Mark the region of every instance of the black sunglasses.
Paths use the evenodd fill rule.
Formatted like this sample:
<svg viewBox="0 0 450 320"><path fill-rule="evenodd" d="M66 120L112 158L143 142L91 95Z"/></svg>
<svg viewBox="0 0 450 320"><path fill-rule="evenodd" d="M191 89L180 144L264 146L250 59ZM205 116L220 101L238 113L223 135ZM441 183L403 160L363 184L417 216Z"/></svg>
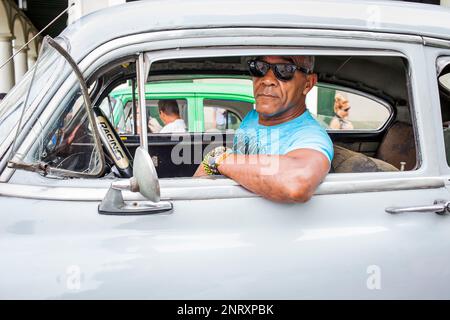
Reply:
<svg viewBox="0 0 450 320"><path fill-rule="evenodd" d="M256 77L264 77L271 68L277 79L282 81L286 81L291 80L294 76L296 70L300 71L306 74L310 74L312 70L299 66L292 63L281 63L271 64L264 61L258 60L249 60L248 65L251 76Z"/></svg>

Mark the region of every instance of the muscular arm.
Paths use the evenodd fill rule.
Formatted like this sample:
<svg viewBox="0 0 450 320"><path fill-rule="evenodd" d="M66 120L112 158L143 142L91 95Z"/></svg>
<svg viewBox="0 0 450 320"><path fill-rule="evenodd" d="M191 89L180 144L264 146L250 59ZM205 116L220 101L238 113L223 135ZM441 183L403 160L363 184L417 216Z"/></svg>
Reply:
<svg viewBox="0 0 450 320"><path fill-rule="evenodd" d="M283 155L229 155L219 167L220 173L234 180L247 189L271 200L282 202L305 202L309 200L313 194L315 190L325 177L329 170L329 162L326 156L320 152L312 149L298 149ZM199 176L205 174L201 165L194 176Z"/></svg>

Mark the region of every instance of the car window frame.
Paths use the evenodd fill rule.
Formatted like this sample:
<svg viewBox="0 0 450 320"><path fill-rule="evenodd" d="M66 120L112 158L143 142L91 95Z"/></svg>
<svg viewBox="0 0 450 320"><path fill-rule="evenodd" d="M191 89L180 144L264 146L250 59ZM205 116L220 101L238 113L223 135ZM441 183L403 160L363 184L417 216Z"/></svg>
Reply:
<svg viewBox="0 0 450 320"><path fill-rule="evenodd" d="M330 49L330 45L323 45L318 49L310 49L306 46L292 49L292 46L283 46L273 49L269 47L260 46L259 50L267 52L285 54L317 54L332 55L341 54L345 55L354 54L369 55L373 54L383 56L399 56L404 58L410 63L411 56L408 47L413 46L418 49L422 46L411 36L407 36L399 43L408 43L405 48L398 46L399 41L393 42L385 41L389 46L389 50L382 48L383 52L378 51L377 48L354 48L349 44L342 49ZM431 188L439 187L440 183L435 179L428 179L429 183L418 183L424 175L429 176L428 172L429 166L420 166L417 170L413 171L401 172L377 173L358 173L340 174L338 179L335 174L330 174L324 183L328 181L342 183L344 184L350 180L356 180L367 181L368 184L372 184L377 191L384 190L391 190L392 185L385 185L383 189L375 182L384 179L391 180L400 179L405 182L403 185L404 189L409 187L414 188L418 186L423 188L427 186ZM140 39L141 42L131 46L129 44L125 50L124 39L117 39L116 50L112 50L113 45L110 43L105 44L94 50L83 61L85 74L91 73L113 55L123 56L125 52L128 54L133 50L142 49L145 51L151 50L156 44L154 42L150 44L142 43L142 35L134 37L135 40ZM174 52L170 49L157 51L162 60L167 53L173 54L174 58L179 57L182 52L183 54L185 49ZM410 99L410 107L413 115L415 108L415 99ZM65 184L62 181L54 181L51 185ZM373 43L379 45L381 50L383 41ZM414 69L408 73L414 77ZM414 119L419 127L423 125ZM421 150L422 143L420 143L417 150ZM408 84L409 94L411 94L410 84ZM238 55L245 55L241 50ZM400 36L394 38L397 40L401 38ZM207 52L205 48L202 48L203 52ZM360 40L347 40L351 42ZM266 32L271 32L270 27ZM422 160L419 156L418 162ZM174 30L174 35L178 32ZM202 39L193 39L199 41ZM367 189L361 189L362 192ZM103 186L103 182L99 183Z"/></svg>

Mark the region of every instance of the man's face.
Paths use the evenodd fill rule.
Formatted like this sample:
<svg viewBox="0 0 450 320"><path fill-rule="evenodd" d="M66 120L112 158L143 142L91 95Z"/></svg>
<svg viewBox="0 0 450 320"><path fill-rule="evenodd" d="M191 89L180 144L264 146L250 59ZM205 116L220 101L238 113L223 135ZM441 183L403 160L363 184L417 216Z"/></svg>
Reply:
<svg viewBox="0 0 450 320"><path fill-rule="evenodd" d="M296 71L293 78L287 81L283 81L276 78L272 70L270 69L263 78L253 77L253 85L254 95L256 102L256 111L261 115L268 117L275 115L291 107L304 104L306 94L311 88L311 82L306 74L299 71ZM287 57L277 56L266 56L258 59L273 64L278 63L292 63L294 62ZM298 65L301 65L303 58L299 56L294 63Z"/></svg>

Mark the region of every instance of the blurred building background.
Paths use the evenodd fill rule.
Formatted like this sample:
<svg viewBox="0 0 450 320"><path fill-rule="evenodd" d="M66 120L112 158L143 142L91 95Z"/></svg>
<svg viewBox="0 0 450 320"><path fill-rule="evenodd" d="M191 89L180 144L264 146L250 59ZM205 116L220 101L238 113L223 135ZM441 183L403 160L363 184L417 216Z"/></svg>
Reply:
<svg viewBox="0 0 450 320"><path fill-rule="evenodd" d="M45 35L49 35L55 37L60 34L67 25L72 23L82 16L94 11L126 2L136 1L138 0L0 0L0 66L10 57L21 48L56 17L67 8L69 4L73 4L69 11L50 26L39 36L32 41L15 56L13 60L6 65L0 68L0 93L7 93L22 77L29 68L36 62L42 40ZM450 6L450 0L408 0L414 2Z"/></svg>
<svg viewBox="0 0 450 320"><path fill-rule="evenodd" d="M22 77L26 72L36 62L41 44L44 36L48 35L55 37L61 33L67 25L78 19L82 16L94 11L130 1L122 0L0 0L0 66L42 30L56 17L67 8L69 4L74 4L67 13L62 16L19 52L12 61L0 68L0 93L7 93Z"/></svg>

